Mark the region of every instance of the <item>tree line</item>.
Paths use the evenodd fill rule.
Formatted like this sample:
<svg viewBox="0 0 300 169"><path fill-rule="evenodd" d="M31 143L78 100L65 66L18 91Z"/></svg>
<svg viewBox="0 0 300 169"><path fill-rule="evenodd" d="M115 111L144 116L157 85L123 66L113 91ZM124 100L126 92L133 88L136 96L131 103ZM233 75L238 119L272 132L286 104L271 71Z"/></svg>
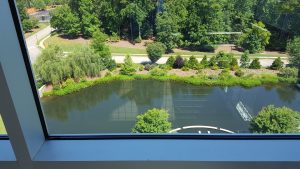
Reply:
<svg viewBox="0 0 300 169"><path fill-rule="evenodd" d="M235 43L253 53L259 52L265 49L266 46L270 46L269 39L276 38L283 33L288 33L290 38L300 33L298 28L300 21L300 6L297 0L286 0L282 1L272 0L178 0L167 0L163 1L155 0L117 0L113 1L109 0L69 0L65 5L58 8L52 13L51 25L67 36L74 37L81 35L87 38L91 37L94 30L98 29L111 36L118 36L124 39L128 39L133 43L138 43L143 39L154 38L166 46L167 51L171 51L174 47L180 47L198 50L205 50L209 51L214 50L214 45L222 43ZM289 21L284 25L286 28L276 26L286 15L290 15L294 16L293 20ZM222 32L243 32L242 36L234 34L222 34ZM267 26L258 20L266 21ZM268 29L272 30L273 37ZM274 19L274 13L278 16ZM263 11L270 11L262 13Z"/></svg>

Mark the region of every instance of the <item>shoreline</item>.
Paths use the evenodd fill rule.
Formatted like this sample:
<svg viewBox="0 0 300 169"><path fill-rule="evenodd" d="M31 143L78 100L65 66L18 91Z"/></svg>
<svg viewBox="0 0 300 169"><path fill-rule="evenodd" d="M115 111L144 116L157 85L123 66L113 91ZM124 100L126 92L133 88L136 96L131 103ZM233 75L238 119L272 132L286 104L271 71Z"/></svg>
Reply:
<svg viewBox="0 0 300 169"><path fill-rule="evenodd" d="M107 76L90 81L86 80L82 80L79 82L75 82L68 84L61 88L55 89L51 91L43 93L43 97L56 96L62 96L77 92L85 88L91 87L97 85L108 83L115 81L122 81L145 80L151 80L168 81L181 82L194 85L203 86L240 86L248 88L253 87L259 86L267 84L276 84L281 83L292 84L296 84L298 78L285 78L279 77L275 75L270 75L268 74L251 77L239 77L231 76L223 78L219 76L220 77L199 76L181 77L176 75L158 76L153 76L149 74L136 74L132 76L122 75Z"/></svg>

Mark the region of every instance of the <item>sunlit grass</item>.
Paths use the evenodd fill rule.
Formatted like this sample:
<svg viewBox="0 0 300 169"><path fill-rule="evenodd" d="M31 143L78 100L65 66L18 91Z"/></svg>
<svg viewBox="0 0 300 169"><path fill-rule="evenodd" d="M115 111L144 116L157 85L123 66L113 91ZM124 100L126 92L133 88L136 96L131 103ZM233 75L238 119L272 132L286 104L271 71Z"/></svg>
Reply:
<svg viewBox="0 0 300 169"><path fill-rule="evenodd" d="M3 122L2 119L1 115L0 118L0 134L6 134L7 133Z"/></svg>
<svg viewBox="0 0 300 169"><path fill-rule="evenodd" d="M57 45L62 48L63 52L73 52L79 48L89 45L90 40L80 38L78 39L68 39L61 37L57 34L54 34L44 42L46 47L51 44ZM109 45L112 54L114 55L118 55L123 54L123 55L130 54L142 54L145 56L147 53L145 48L139 48L121 47ZM193 55L197 57L202 57L206 54L209 58L217 54L215 53L208 52L192 51L175 51L174 53L170 53L163 56L178 55L189 55L186 57ZM276 53L272 54L250 54L249 56L254 58L255 57L286 57L286 54L283 54ZM240 57L242 55L239 53L232 54L236 57Z"/></svg>

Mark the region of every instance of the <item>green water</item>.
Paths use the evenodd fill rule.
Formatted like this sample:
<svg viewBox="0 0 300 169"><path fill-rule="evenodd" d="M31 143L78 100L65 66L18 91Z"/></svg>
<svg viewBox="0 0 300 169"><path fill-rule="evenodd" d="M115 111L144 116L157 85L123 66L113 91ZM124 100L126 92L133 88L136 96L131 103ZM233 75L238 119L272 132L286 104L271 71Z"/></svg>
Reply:
<svg viewBox="0 0 300 169"><path fill-rule="evenodd" d="M90 88L84 89L79 92L64 96L56 97L48 97L41 100L45 115L49 133L54 134L84 134L117 133L130 133L136 119L136 116L152 108L163 108L168 110L170 114L170 119L174 129L189 126L202 125L213 126L230 130L237 133L248 133L249 122L242 117L243 112L247 111L246 115L254 117L260 111L262 107L272 104L276 106L286 106L296 110L300 111L300 91L292 86L263 86L247 89L240 87L212 87L196 86L182 83L170 82L164 82L149 80L142 81L137 80L135 81L118 81L107 84L98 85ZM200 132L198 130L186 130L183 132Z"/></svg>

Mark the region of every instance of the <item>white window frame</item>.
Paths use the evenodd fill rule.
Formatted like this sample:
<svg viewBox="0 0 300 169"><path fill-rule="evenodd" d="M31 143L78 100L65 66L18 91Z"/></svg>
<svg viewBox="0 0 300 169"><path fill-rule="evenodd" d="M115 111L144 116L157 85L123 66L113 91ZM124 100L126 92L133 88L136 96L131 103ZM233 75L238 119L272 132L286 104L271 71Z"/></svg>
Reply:
<svg viewBox="0 0 300 169"><path fill-rule="evenodd" d="M15 1L5 0L0 0L0 99L0 110L9 136L9 140L0 140L0 169L98 169L102 168L113 169L179 169L183 168L188 169L251 169L255 168L272 169L295 169L300 168L300 140L296 138L292 139L280 138L275 139L271 138L261 139L199 139L195 138L183 139L178 138L168 139L105 139L51 140L46 137L38 112L38 108L32 88L30 77L28 75L22 52L27 48L20 41L16 29L19 24L13 18L12 13L16 11L16 7L12 5Z"/></svg>

